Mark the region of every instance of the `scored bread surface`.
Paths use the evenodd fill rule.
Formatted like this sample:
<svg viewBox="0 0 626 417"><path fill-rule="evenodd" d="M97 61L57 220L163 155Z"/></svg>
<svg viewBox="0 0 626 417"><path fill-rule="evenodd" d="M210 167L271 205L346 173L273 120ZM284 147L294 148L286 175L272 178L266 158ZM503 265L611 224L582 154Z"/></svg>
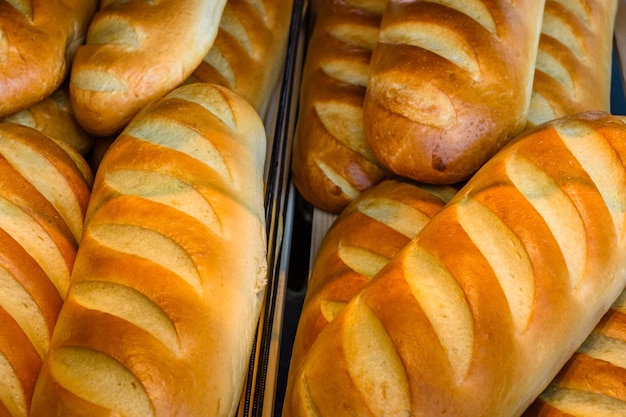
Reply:
<svg viewBox="0 0 626 417"><path fill-rule="evenodd" d="M200 63L213 44L226 0L165 0L153 1L131 0L102 0L100 6L90 23L84 45L77 49L70 73L70 98L77 120L88 132L100 136L117 135L134 116L149 102L166 94L183 83Z"/></svg>
<svg viewBox="0 0 626 417"><path fill-rule="evenodd" d="M626 290L619 297L585 341L550 384L524 413L522 417L557 417L565 415L574 415L578 417L617 417L626 415L626 358Z"/></svg>
<svg viewBox="0 0 626 417"><path fill-rule="evenodd" d="M226 2L214 44L187 82L208 82L226 86L249 101L262 117L266 115L274 89L281 75L287 47L293 1L273 0L230 0Z"/></svg>
<svg viewBox="0 0 626 417"><path fill-rule="evenodd" d="M48 96L40 101L29 107L0 119L0 121L20 124L34 128L40 131L49 137L58 141L66 143L82 155L86 155L91 149L95 139L89 134L79 125L74 116L69 101L69 94L65 84Z"/></svg>
<svg viewBox="0 0 626 417"><path fill-rule="evenodd" d="M484 165L441 211L348 303L314 342L297 374L292 394L284 401L292 416L402 415L519 416L551 381L593 329L626 286L625 234L626 208L626 124L623 118L600 112L591 112L557 120L523 135Z"/></svg>
<svg viewBox="0 0 626 417"><path fill-rule="evenodd" d="M427 222L457 192L454 188L446 186L426 186L399 179L385 180L365 191L349 204L333 223L323 239L308 280L306 294L299 320L293 345L289 368L291 373L295 373L310 347L317 337L341 310L366 284ZM291 388L287 388L287 397ZM288 378L288 387L291 382Z"/></svg>
<svg viewBox="0 0 626 417"><path fill-rule="evenodd" d="M369 77L369 66L372 50L377 40L381 17L389 0L377 0L365 2L338 0L329 0L321 4L308 45L303 71L298 120L294 137L292 168L294 183L304 198L318 208L337 214L363 191L390 175L376 159L365 137L363 129L363 100Z"/></svg>
<svg viewBox="0 0 626 417"><path fill-rule="evenodd" d="M0 118L32 106L51 94L61 85L69 71L76 50L84 41L88 25L97 8L97 0L1 0L0 5Z"/></svg>
<svg viewBox="0 0 626 417"><path fill-rule="evenodd" d="M38 373L49 347L55 323L68 289L72 269L81 235L90 192L90 185L73 159L54 141L33 128L6 122L0 124L0 323L0 415L12 417L25 417L29 415L30 403Z"/></svg>
<svg viewBox="0 0 626 417"><path fill-rule="evenodd" d="M417 1L391 0L383 15L378 42L373 51L370 66L370 77L364 101L363 115L365 136L379 161L396 174L422 182L453 184L467 179L491 156L525 127L529 104L544 5L544 0L507 1L457 0Z"/></svg>
<svg viewBox="0 0 626 417"><path fill-rule="evenodd" d="M611 73L614 25L617 8L617 0L546 0L533 84L533 89L528 116L528 126L533 126L563 116L589 110L610 111Z"/></svg>
<svg viewBox="0 0 626 417"><path fill-rule="evenodd" d="M263 202L263 170L266 149L265 132L260 117L243 98L224 88L207 84L191 84L178 88L137 115L108 150L99 167L87 216L85 230L72 276L72 285L55 329L50 352L38 380L31 415L90 415L161 416L180 415L231 416L236 412L247 369L265 287L266 271L266 249Z"/></svg>

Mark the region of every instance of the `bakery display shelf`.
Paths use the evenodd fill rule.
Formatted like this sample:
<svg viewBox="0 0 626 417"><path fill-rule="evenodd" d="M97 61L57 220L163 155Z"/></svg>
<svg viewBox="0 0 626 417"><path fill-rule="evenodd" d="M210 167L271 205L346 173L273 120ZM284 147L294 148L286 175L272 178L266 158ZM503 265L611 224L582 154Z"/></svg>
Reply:
<svg viewBox="0 0 626 417"><path fill-rule="evenodd" d="M265 299L259 322L247 377L238 411L238 417L271 416L280 348L279 343L286 283L286 263L288 263L291 238L291 219L293 219L293 197L289 191L289 165L291 150L291 133L294 128L297 102L297 87L300 83L299 77L302 60L303 27L302 23L306 8L306 0L294 0L285 60L282 77L274 92L265 120L268 143L265 179L265 211L268 248L268 280Z"/></svg>
<svg viewBox="0 0 626 417"><path fill-rule="evenodd" d="M284 167L287 183L282 190L287 200L284 213L288 216L284 221L283 242L274 274L275 281L272 297L271 314L266 313L261 320L270 320L261 341L269 344L262 371L264 380L263 392L258 392L248 400L257 402L249 404L251 413L242 415L270 417L280 417L291 348L291 342L306 289L306 282L321 242L337 215L312 207L304 201L288 178L288 166ZM626 17L626 0L619 0L615 26L614 58L611 103L615 106L616 114L626 114ZM297 84L297 78L302 64L306 46L306 14L295 18L296 27L292 27L291 52L295 56L288 56L288 61L292 61L296 74L290 73L289 80ZM279 112L291 111L289 118L289 125L279 134L288 136L279 138L290 145L292 141L293 127L297 118L296 110L299 90L292 85L288 87L292 95L289 99L281 97ZM306 12L306 5L299 4L301 11ZM288 164L290 154L287 154L283 162Z"/></svg>

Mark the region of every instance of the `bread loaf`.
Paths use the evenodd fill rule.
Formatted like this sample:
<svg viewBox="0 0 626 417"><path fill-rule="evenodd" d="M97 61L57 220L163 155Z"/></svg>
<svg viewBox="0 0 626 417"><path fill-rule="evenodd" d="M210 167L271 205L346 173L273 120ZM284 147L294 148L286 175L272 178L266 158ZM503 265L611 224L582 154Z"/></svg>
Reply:
<svg viewBox="0 0 626 417"><path fill-rule="evenodd" d="M70 98L77 120L88 132L100 136L117 135L137 112L151 101L164 95L184 82L199 64L213 44L226 0L171 0L151 1L131 0L125 1L103 0L89 27L85 44L79 47L74 58L70 75Z"/></svg>
<svg viewBox="0 0 626 417"><path fill-rule="evenodd" d="M322 240L312 267L292 349L289 370L294 373L319 334L338 313L393 256L434 216L453 195L456 191L451 187L418 185L402 179L388 179L366 190L347 206L332 224Z"/></svg>
<svg viewBox="0 0 626 417"><path fill-rule="evenodd" d="M50 95L34 105L0 119L0 123L13 123L30 127L39 131L49 138L55 141L72 159L82 174L89 187L93 186L93 173L96 169L84 158L93 148L94 138L80 126L74 117L70 106L68 94L66 88L62 86Z"/></svg>
<svg viewBox="0 0 626 417"><path fill-rule="evenodd" d="M618 0L591 0L583 2L575 0L546 0L533 85L533 89L528 117L528 126L533 126L563 116L589 110L610 111L610 97L612 62L613 32Z"/></svg>
<svg viewBox="0 0 626 417"><path fill-rule="evenodd" d="M266 248L263 201L263 170L266 148L265 133L261 118L247 102L226 88L205 84L190 84L176 89L143 109L126 127L106 153L98 169L87 214L84 235L75 261L70 290L63 306L34 393L31 417L56 415L71 416L123 415L128 416L232 416L236 411L247 370L266 283Z"/></svg>
<svg viewBox="0 0 626 417"><path fill-rule="evenodd" d="M227 0L215 41L211 49L193 73L188 82L206 82L226 86L249 101L263 118L266 115L273 91L279 80L285 57L294 0Z"/></svg>
<svg viewBox="0 0 626 417"><path fill-rule="evenodd" d="M626 290L620 296L593 331L548 387L522 416L525 417L566 417L571 415L579 417L622 416L626 414Z"/></svg>
<svg viewBox="0 0 626 417"><path fill-rule="evenodd" d="M347 416L519 416L544 389L598 323L626 286L625 232L626 218L626 120L606 113L591 112L556 120L520 136L486 163L439 213L383 268L318 336L297 373L292 393L285 401L286 416L334 415Z"/></svg>
<svg viewBox="0 0 626 417"><path fill-rule="evenodd" d="M384 169L376 159L365 137L363 130L363 99L369 76L369 63L372 50L377 40L381 16L388 0L376 0L363 2L342 0L327 0L321 3L313 31L308 44L301 83L298 119L293 141L292 164L293 181L301 195L310 203L318 208L337 214L361 192L389 176L389 172Z"/></svg>
<svg viewBox="0 0 626 417"><path fill-rule="evenodd" d="M396 174L422 182L455 184L468 178L491 156L525 127L531 94L532 84L545 0L503 1L467 1L453 0L421 1L391 0L382 20L379 41L373 50L370 79L364 101L364 128L367 139L379 161Z"/></svg>
<svg viewBox="0 0 626 417"><path fill-rule="evenodd" d="M29 107L0 119L0 122L10 122L28 126L40 131L47 136L55 140L67 143L82 155L86 155L92 148L94 141L93 136L89 134L79 125L74 116L70 104L69 97L69 93L66 85L62 85L50 95L40 101Z"/></svg>
<svg viewBox="0 0 626 417"><path fill-rule="evenodd" d="M35 129L13 123L0 123L0 324L0 415L10 417L27 417L36 379L44 357L47 352L56 319L67 291L89 197L89 187L73 160L57 144Z"/></svg>
<svg viewBox="0 0 626 417"><path fill-rule="evenodd" d="M14 113L35 104L54 92L62 83L68 73L76 48L83 43L88 24L97 7L97 0L1 0L0 5L0 117Z"/></svg>

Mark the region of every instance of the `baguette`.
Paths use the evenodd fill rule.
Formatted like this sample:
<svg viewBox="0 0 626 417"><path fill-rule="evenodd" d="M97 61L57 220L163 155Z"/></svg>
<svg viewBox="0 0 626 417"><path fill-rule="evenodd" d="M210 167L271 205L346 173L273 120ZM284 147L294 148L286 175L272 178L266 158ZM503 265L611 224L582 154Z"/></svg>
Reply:
<svg viewBox="0 0 626 417"><path fill-rule="evenodd" d="M293 5L293 0L227 0L215 41L211 49L193 73L187 82L206 82L226 86L249 101L263 118L267 113L272 93L279 80L285 58Z"/></svg>
<svg viewBox="0 0 626 417"><path fill-rule="evenodd" d="M58 144L33 128L5 122L0 124L0 324L0 415L11 417L28 417L33 389L44 357L47 352L56 319L66 294L82 228L90 191L81 171Z"/></svg>
<svg viewBox="0 0 626 417"><path fill-rule="evenodd" d="M73 60L70 75L70 99L76 118L86 131L98 136L117 135L138 111L153 100L166 94L183 83L200 63L213 44L226 0L170 0L152 1L130 0L126 1L102 0L99 9L94 16L89 27L85 44L79 47Z"/></svg>
<svg viewBox="0 0 626 417"><path fill-rule="evenodd" d="M245 100L224 87L206 84L190 84L178 88L143 109L119 135L100 163L85 221L85 230L76 258L69 294L63 304L35 390L30 417L57 415L70 416L234 416L246 374L265 290L267 263L263 201L263 172L266 148L265 131L260 117Z"/></svg>
<svg viewBox="0 0 626 417"><path fill-rule="evenodd" d="M350 299L356 296L369 280L439 211L455 192L452 187L442 186L429 187L400 179L387 179L365 191L349 204L335 220L323 238L313 265L295 335L289 367L291 373L296 371L310 347L321 332Z"/></svg>
<svg viewBox="0 0 626 417"><path fill-rule="evenodd" d="M617 417L626 415L626 290L620 296L593 331L552 382L524 413L522 417L566 417L572 415L579 417Z"/></svg>
<svg viewBox="0 0 626 417"><path fill-rule="evenodd" d="M452 184L466 180L500 148L525 128L529 104L545 0L504 1L464 1L442 0L425 2L416 0L391 0L383 16L379 40L372 53L371 74L364 101L364 129L366 137L379 161L396 174L422 182Z"/></svg>
<svg viewBox="0 0 626 417"><path fill-rule="evenodd" d="M369 76L369 63L372 51L377 39L381 16L388 0L377 0L362 2L339 0L326 0L320 4L320 9L308 45L302 76L298 118L293 142L292 163L293 181L301 195L310 203L320 209L337 214L361 192L391 175L376 159L365 137L363 130L363 100Z"/></svg>
<svg viewBox="0 0 626 417"><path fill-rule="evenodd" d="M584 2L573 0L546 0L538 52L527 126L531 127L556 118L589 110L610 111L610 98L614 25L617 8L617 0L591 0Z"/></svg>
<svg viewBox="0 0 626 417"><path fill-rule="evenodd" d="M353 298L317 338L297 373L292 393L285 401L286 416L332 415L337 416L488 416L492 417L519 416L541 393L609 309L626 285L625 233L626 219L626 119L599 112L590 112L555 120L521 136L487 162L437 215Z"/></svg>
<svg viewBox="0 0 626 417"><path fill-rule="evenodd" d="M83 43L88 25L97 7L97 0L0 0L0 118L36 104L54 92L66 78L77 47Z"/></svg>

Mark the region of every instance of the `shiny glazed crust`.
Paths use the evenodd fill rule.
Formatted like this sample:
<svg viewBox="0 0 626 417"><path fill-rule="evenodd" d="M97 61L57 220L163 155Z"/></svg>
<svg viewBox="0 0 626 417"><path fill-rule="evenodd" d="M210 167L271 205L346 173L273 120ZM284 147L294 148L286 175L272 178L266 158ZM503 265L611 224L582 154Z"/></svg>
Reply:
<svg viewBox="0 0 626 417"><path fill-rule="evenodd" d="M614 416L626 415L626 350L626 290L619 297L585 341L550 384L525 412L522 417L565 417L572 415L583 417Z"/></svg>
<svg viewBox="0 0 626 417"><path fill-rule="evenodd" d="M0 117L14 113L37 103L54 92L62 83L68 73L76 48L84 42L87 27L97 7L97 0L1 0L0 5Z"/></svg>
<svg viewBox="0 0 626 417"><path fill-rule="evenodd" d="M364 128L367 139L379 161L396 174L422 182L455 184L468 178L491 156L525 127L531 92L544 4L543 0L527 0L519 1L453 0L421 1L391 0L382 20L379 41L372 54L370 79L364 101Z"/></svg>
<svg viewBox="0 0 626 417"><path fill-rule="evenodd" d="M333 223L321 242L308 282L306 295L299 319L291 356L289 370L294 374L316 338L338 313L397 252L404 247L456 192L454 188L447 186L423 186L401 179L385 180L362 193L346 207ZM286 390L289 397L290 388Z"/></svg>
<svg viewBox="0 0 626 417"><path fill-rule="evenodd" d="M225 88L206 84L192 84L177 88L140 112L110 147L98 169L86 220L85 233L76 257L71 289L60 313L51 346L36 386L31 416L68 415L187 416L233 416L237 408L248 366L266 283L266 247L263 202L263 169L266 145L262 120L246 101Z"/></svg>
<svg viewBox="0 0 626 417"><path fill-rule="evenodd" d="M363 99L369 76L369 64L372 51L377 39L381 16L389 0L376 0L363 2L340 0L328 0L321 3L307 49L307 54L304 64L298 118L294 140L292 170L294 183L304 198L318 208L333 213L338 213L364 190L388 177L390 173L377 161L365 137L363 130Z"/></svg>
<svg viewBox="0 0 626 417"><path fill-rule="evenodd" d="M90 193L89 186L79 168L58 144L33 128L10 123L0 123L0 289L0 400L0 415L15 417L27 417L36 379L49 345L55 323L68 289L71 272L80 238Z"/></svg>
<svg viewBox="0 0 626 417"><path fill-rule="evenodd" d="M389 262L319 335L298 372L292 394L285 402L285 416L310 416L449 415L502 417L520 415L544 389L590 333L626 286L626 145L626 120L603 113L588 113L560 119L521 136L486 163L439 213Z"/></svg>
<svg viewBox="0 0 626 417"><path fill-rule="evenodd" d="M546 0L533 85L533 89L528 118L529 127L563 116L589 110L610 111L610 97L614 25L617 8L617 0Z"/></svg>
<svg viewBox="0 0 626 417"><path fill-rule="evenodd" d="M132 118L151 101L166 94L183 83L200 63L213 44L226 0L167 0L153 1L131 0L103 0L90 23L85 44L77 49L70 73L70 98L77 120L88 132L100 136L118 134Z"/></svg>
<svg viewBox="0 0 626 417"><path fill-rule="evenodd" d="M262 117L266 116L272 93L282 73L290 26L293 0L227 0L215 40L211 49L193 73L188 82L207 82L222 85L229 88L249 101Z"/></svg>

